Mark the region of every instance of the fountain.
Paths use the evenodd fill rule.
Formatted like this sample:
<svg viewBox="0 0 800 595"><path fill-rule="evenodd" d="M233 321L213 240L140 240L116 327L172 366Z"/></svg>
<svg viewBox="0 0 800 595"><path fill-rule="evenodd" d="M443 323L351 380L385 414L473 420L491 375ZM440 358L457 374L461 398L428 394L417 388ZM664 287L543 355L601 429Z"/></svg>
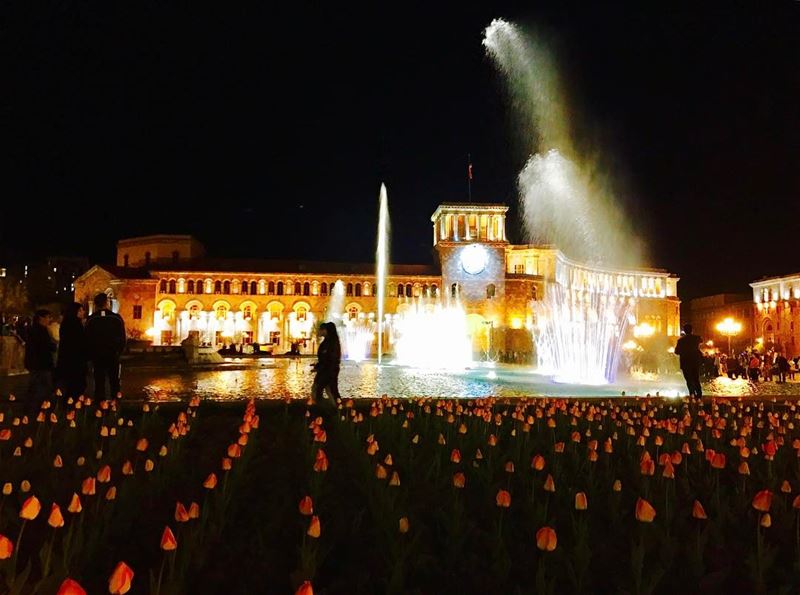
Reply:
<svg viewBox="0 0 800 595"><path fill-rule="evenodd" d="M386 186L382 182L380 190L379 203L378 236L376 251L376 285L375 289L377 293L377 358L378 364L382 364L385 309L385 301L386 281L389 253L388 239L389 233L389 225L388 200Z"/></svg>
<svg viewBox="0 0 800 595"><path fill-rule="evenodd" d="M527 132L529 158L518 178L521 211L529 242L537 244L554 244L566 255L594 265L612 263L618 266L632 266L640 263L639 244L615 198L597 174L596 164L578 163L568 127L569 119L552 60L544 45L511 23L497 19L486 28L483 43L487 52L506 76L513 105L522 117L522 129ZM573 291L567 283L547 287L543 299L534 303L536 319L533 329L540 372L553 376L556 380L587 384L610 383L615 377L622 339L628 322L630 304L624 299L598 291L586 293Z"/></svg>

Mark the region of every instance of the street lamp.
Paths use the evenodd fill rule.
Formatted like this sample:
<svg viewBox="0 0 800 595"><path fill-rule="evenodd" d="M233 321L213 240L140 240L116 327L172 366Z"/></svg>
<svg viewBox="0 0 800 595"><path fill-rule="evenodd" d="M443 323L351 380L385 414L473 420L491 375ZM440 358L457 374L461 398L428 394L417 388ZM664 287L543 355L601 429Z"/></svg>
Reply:
<svg viewBox="0 0 800 595"><path fill-rule="evenodd" d="M734 320L730 317L728 317L716 325L716 330L728 338L728 352L732 357L731 342L731 337L737 335L741 332L742 326L740 322Z"/></svg>

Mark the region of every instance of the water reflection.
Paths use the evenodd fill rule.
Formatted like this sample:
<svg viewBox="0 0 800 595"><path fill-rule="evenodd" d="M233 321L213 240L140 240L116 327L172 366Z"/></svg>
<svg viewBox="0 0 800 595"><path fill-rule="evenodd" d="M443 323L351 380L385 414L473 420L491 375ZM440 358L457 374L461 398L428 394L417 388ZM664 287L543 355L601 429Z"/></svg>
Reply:
<svg viewBox="0 0 800 595"><path fill-rule="evenodd" d="M489 366L454 372L450 372L385 365L379 366L372 362L345 362L340 373L340 390L345 397L373 397L385 394L393 396L472 397L496 396L503 397L536 396L619 396L624 390L626 395L646 395L677 396L687 394L680 376L654 381L623 379L613 385L587 386L555 383L522 367L512 366ZM128 398L146 397L156 400L178 400L196 394L204 398L224 401L254 397L262 399L305 398L309 395L314 376L308 360L277 359L254 361L243 360L237 368L174 372L130 369L126 372L125 389ZM736 396L759 395L790 396L800 394L800 383L779 384L765 383L754 385L743 379L720 378L703 385L708 394Z"/></svg>

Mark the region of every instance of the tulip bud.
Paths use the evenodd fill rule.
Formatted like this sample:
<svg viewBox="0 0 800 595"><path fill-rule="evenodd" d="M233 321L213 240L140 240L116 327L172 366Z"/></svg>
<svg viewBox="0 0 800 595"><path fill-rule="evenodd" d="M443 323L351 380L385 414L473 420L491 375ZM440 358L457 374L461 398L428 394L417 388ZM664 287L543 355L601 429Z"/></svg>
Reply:
<svg viewBox="0 0 800 595"><path fill-rule="evenodd" d="M321 529L320 522L318 516L315 515L311 518L307 532L307 535L314 538L319 538L321 533Z"/></svg>
<svg viewBox="0 0 800 595"><path fill-rule="evenodd" d="M150 472L153 471L154 467L154 463L151 459L147 459L145 462L145 466L144 467L146 472Z"/></svg>
<svg viewBox="0 0 800 595"><path fill-rule="evenodd" d="M707 519L706 513L701 503L696 499L693 504L692 513L693 518L701 520Z"/></svg>
<svg viewBox="0 0 800 595"><path fill-rule="evenodd" d="M399 532L402 534L408 533L409 529L409 522L407 517L401 517L399 520Z"/></svg>
<svg viewBox="0 0 800 595"><path fill-rule="evenodd" d="M3 486L2 493L7 496L11 494L13 490L13 486L11 482L6 482Z"/></svg>
<svg viewBox="0 0 800 595"><path fill-rule="evenodd" d="M586 510L588 507L587 497L585 492L578 492L575 496L575 510Z"/></svg>
<svg viewBox="0 0 800 595"><path fill-rule="evenodd" d="M51 527L55 528L59 528L64 526L65 522L60 509L57 504L53 503L51 506L51 511L47 522Z"/></svg>
<svg viewBox="0 0 800 595"><path fill-rule="evenodd" d="M190 519L198 519L200 516L200 507L198 503L192 502L188 510L188 515Z"/></svg>
<svg viewBox="0 0 800 595"><path fill-rule="evenodd" d="M635 508L635 519L641 522L652 522L656 515L656 511L649 502L641 498L638 497Z"/></svg>
<svg viewBox="0 0 800 595"><path fill-rule="evenodd" d="M177 502L174 516L176 521L180 523L189 521L189 515L185 507L181 502Z"/></svg>
<svg viewBox="0 0 800 595"><path fill-rule="evenodd" d="M454 487L459 488L465 488L465 476L462 472L458 472L453 475L453 483Z"/></svg>
<svg viewBox="0 0 800 595"><path fill-rule="evenodd" d="M123 562L119 562L112 574L109 580L109 593L112 595L123 595L130 590L132 581L134 576L134 572L128 565Z"/></svg>
<svg viewBox="0 0 800 595"><path fill-rule="evenodd" d="M309 516L313 515L313 501L311 497L307 495L302 498L300 502L298 507L301 514L305 516Z"/></svg>
<svg viewBox="0 0 800 595"><path fill-rule="evenodd" d="M536 534L536 544L538 549L544 551L555 551L557 544L557 534L551 527L541 527Z"/></svg>
<svg viewBox="0 0 800 595"><path fill-rule="evenodd" d="M56 594L57 595L86 595L86 591L81 587L81 585L74 580L67 577L61 584Z"/></svg>
<svg viewBox="0 0 800 595"><path fill-rule="evenodd" d="M296 590L295 595L314 595L312 585L309 581L306 581Z"/></svg>
<svg viewBox="0 0 800 595"><path fill-rule="evenodd" d="M771 517L769 513L764 513L761 517L760 522L760 526L765 528L769 528L771 525Z"/></svg>
<svg viewBox="0 0 800 595"><path fill-rule="evenodd" d="M0 534L0 560L4 560L9 558L12 556L14 549L14 545L12 541L6 537Z"/></svg>
<svg viewBox="0 0 800 595"><path fill-rule="evenodd" d="M82 511L82 507L79 496L75 493L73 493L70 503L67 510L71 513L74 514L80 513Z"/></svg>
<svg viewBox="0 0 800 595"><path fill-rule="evenodd" d="M390 479L389 486L395 486L395 487L400 485L400 480L397 471L394 471Z"/></svg>
<svg viewBox="0 0 800 595"><path fill-rule="evenodd" d="M27 480L22 480L21 484L20 485L20 489L22 493L26 493L30 491L31 487L31 483Z"/></svg>
<svg viewBox="0 0 800 595"><path fill-rule="evenodd" d="M503 508L509 508L511 501L511 496L509 492L501 489L498 492L496 496L496 506Z"/></svg>
<svg viewBox="0 0 800 595"><path fill-rule="evenodd" d="M761 512L769 512L771 504L772 497L773 493L768 490L762 490L755 495L753 499L752 504L753 508Z"/></svg>
<svg viewBox="0 0 800 595"><path fill-rule="evenodd" d="M169 526L166 526L162 534L160 546L162 550L167 551L171 551L177 549L177 541L172 531Z"/></svg>
<svg viewBox="0 0 800 595"><path fill-rule="evenodd" d="M217 484L217 479L216 475L212 471L208 476L204 482L203 487L210 490L215 488Z"/></svg>

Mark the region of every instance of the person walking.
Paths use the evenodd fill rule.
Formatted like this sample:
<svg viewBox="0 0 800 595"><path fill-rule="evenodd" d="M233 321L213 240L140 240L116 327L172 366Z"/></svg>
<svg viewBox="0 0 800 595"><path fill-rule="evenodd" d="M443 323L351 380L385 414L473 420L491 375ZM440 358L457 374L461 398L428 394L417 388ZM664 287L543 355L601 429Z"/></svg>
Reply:
<svg viewBox="0 0 800 595"><path fill-rule="evenodd" d="M778 383L786 383L787 375L789 371L789 363L787 359L782 352L777 353L775 362L778 374Z"/></svg>
<svg viewBox="0 0 800 595"><path fill-rule="evenodd" d="M60 340L58 346L58 355L56 369L56 377L57 383L66 397L76 398L84 394L87 383L87 366L88 359L86 334L84 326L85 310L80 303L72 303L65 307L59 332Z"/></svg>
<svg viewBox="0 0 800 595"><path fill-rule="evenodd" d="M684 326L684 334L677 342L674 352L680 359L680 366L687 384L690 396L702 397L702 388L700 382L700 368L702 361L702 354L699 347L702 339L697 335L692 334L692 327L689 323Z"/></svg>
<svg viewBox="0 0 800 595"><path fill-rule="evenodd" d="M57 348L48 331L48 327L51 322L51 313L47 310L41 309L36 311L33 322L30 327L25 345L25 353L24 364L30 375L28 389L26 397L26 410L30 413L35 412L40 406L43 401L52 395L53 385L52 375L54 366L54 354Z"/></svg>
<svg viewBox="0 0 800 595"><path fill-rule="evenodd" d="M99 400L106 398L106 380L108 382L112 398L121 396L120 389L120 358L126 343L126 334L123 320L119 315L108 309L108 296L104 293L98 293L94 299L94 312L88 319L86 325L86 337L89 358L92 364L95 385L94 390L94 397Z"/></svg>
<svg viewBox="0 0 800 595"><path fill-rule="evenodd" d="M338 380L341 358L341 346L335 324L331 322L321 323L319 334L323 338L318 349L318 360L314 367L316 375L312 387L312 396L315 403L320 404L322 398L328 398L323 394L326 389L334 400L341 398L338 388Z"/></svg>
<svg viewBox="0 0 800 595"><path fill-rule="evenodd" d="M748 363L748 376L751 382L756 383L759 381L759 373L761 366L761 361L759 356L754 352L753 352Z"/></svg>

